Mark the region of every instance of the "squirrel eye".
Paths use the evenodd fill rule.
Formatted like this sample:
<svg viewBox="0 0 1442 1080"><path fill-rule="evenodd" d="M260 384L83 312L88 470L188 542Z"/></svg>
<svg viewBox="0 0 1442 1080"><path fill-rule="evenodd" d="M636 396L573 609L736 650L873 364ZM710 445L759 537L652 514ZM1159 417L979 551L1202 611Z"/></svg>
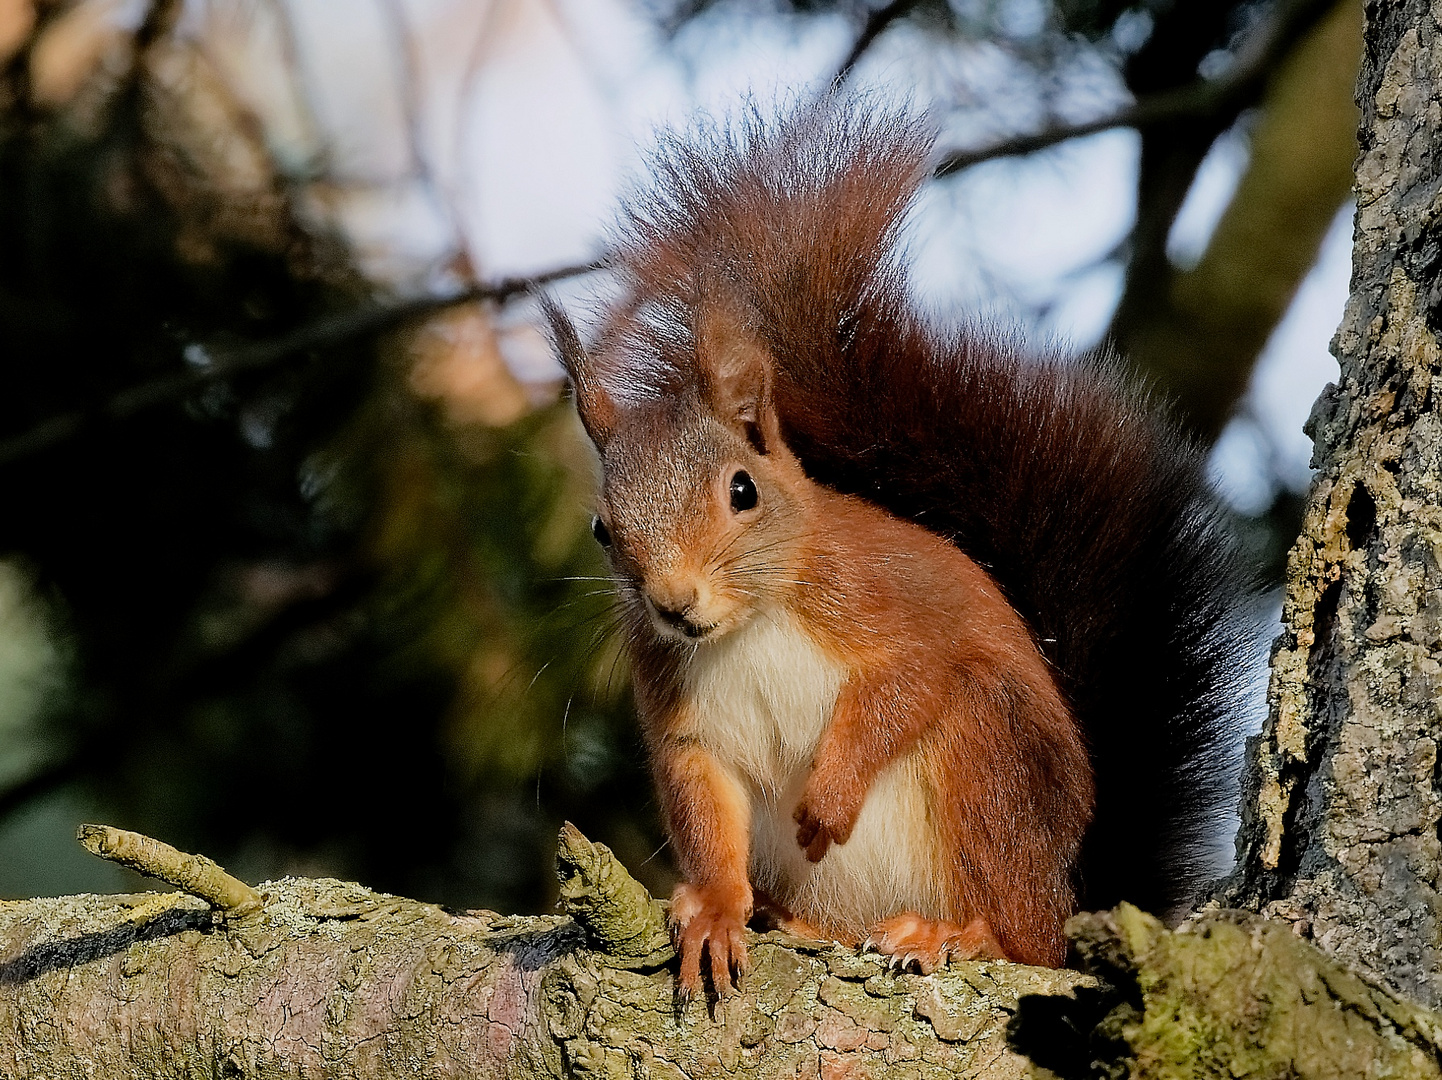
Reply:
<svg viewBox="0 0 1442 1080"><path fill-rule="evenodd" d="M733 475L729 486L730 504L733 512L740 513L754 508L758 501L758 493L754 482L747 472L742 470Z"/></svg>
<svg viewBox="0 0 1442 1080"><path fill-rule="evenodd" d="M598 514L592 518L591 527L592 533L597 542L603 547L610 547L612 542L612 538L609 530Z"/></svg>

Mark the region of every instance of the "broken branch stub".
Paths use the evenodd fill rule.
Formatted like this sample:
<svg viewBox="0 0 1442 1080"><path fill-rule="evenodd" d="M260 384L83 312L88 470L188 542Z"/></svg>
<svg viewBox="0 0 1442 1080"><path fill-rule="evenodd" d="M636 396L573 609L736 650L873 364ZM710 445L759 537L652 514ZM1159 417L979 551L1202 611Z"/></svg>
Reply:
<svg viewBox="0 0 1442 1080"><path fill-rule="evenodd" d="M606 845L590 842L573 824L565 822L559 835L556 862L562 908L586 931L590 943L618 966L636 969L661 966L674 956L663 905L649 894L645 887L631 875Z"/></svg>
<svg viewBox="0 0 1442 1080"><path fill-rule="evenodd" d="M215 862L203 856L187 854L167 844L141 834L103 825L81 824L77 831L77 840L92 854L162 881L201 899L235 918L260 910L265 898L255 889L229 874Z"/></svg>

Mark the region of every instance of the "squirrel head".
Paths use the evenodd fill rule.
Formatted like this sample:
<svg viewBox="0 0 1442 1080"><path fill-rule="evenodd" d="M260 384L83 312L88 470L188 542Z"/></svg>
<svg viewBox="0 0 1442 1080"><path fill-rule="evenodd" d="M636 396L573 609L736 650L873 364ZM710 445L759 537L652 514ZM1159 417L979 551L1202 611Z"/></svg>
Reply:
<svg viewBox="0 0 1442 1080"><path fill-rule="evenodd" d="M783 441L771 394L773 363L741 303L711 296L689 305L669 334L610 334L588 353L566 315L549 299L542 303L572 385L580 417L602 460L602 486L594 529L628 601L658 638L677 644L695 644L716 639L737 628L796 587L808 517L810 481Z"/></svg>

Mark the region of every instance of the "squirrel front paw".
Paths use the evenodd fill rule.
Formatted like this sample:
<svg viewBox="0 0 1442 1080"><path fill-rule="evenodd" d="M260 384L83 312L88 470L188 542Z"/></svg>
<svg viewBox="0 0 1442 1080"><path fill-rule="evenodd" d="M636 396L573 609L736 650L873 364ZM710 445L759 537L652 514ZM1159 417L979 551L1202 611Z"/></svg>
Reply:
<svg viewBox="0 0 1442 1080"><path fill-rule="evenodd" d="M750 896L727 895L734 891L683 883L676 886L671 898L670 921L674 945L680 957L679 990L682 1000L689 1000L700 987L703 955L709 958L709 968L713 986L718 997L726 997L739 986L740 977L750 969L744 929L750 916Z"/></svg>
<svg viewBox="0 0 1442 1080"><path fill-rule="evenodd" d="M866 797L869 782L857 774L854 761L834 752L823 752L818 755L793 816L797 824L797 841L811 863L819 862L826 854L832 843L845 844L851 835Z"/></svg>
<svg viewBox="0 0 1442 1080"><path fill-rule="evenodd" d="M828 797L822 792L813 792L811 784L794 811L793 817L797 824L797 842L805 851L808 861L818 863L826 854L832 843L844 844L849 838L859 815L860 800L853 807L842 800Z"/></svg>

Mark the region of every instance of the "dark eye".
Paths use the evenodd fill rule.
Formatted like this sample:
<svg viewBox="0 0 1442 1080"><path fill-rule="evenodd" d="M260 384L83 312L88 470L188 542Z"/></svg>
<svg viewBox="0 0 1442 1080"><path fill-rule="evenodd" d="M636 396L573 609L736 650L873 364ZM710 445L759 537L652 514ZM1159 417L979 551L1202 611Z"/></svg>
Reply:
<svg viewBox="0 0 1442 1080"><path fill-rule="evenodd" d="M730 504L733 512L740 513L754 508L758 501L758 493L754 482L747 472L743 470L736 473L732 478L729 486Z"/></svg>
<svg viewBox="0 0 1442 1080"><path fill-rule="evenodd" d="M606 547L611 546L612 538L609 530L599 515L593 517L591 525L591 530L595 539L601 546Z"/></svg>

